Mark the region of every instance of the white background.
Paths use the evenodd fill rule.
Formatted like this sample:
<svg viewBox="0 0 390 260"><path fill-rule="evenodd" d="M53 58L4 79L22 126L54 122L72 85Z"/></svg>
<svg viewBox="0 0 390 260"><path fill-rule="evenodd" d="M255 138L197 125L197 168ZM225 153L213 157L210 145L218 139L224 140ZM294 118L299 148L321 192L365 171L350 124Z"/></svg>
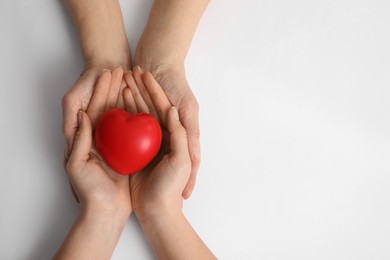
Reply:
<svg viewBox="0 0 390 260"><path fill-rule="evenodd" d="M198 28L187 61L188 78L201 106L202 163L195 192L185 204L186 215L202 238L220 259L390 259L390 1L384 0L212 0ZM1 0L0 5L0 169L0 259L49 259L58 248L78 213L78 205L74 202L62 164L64 142L61 133L61 98L81 72L82 60L76 31L62 1L44 0ZM134 216L131 216L112 259L154 259L153 255ZM122 6L128 38L133 52L150 10L151 0L122 0Z"/></svg>

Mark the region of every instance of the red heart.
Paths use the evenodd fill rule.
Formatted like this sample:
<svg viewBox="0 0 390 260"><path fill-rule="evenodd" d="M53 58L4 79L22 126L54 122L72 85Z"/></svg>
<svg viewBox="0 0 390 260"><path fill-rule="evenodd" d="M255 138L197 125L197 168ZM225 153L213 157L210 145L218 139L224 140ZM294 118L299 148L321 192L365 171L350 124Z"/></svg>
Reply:
<svg viewBox="0 0 390 260"><path fill-rule="evenodd" d="M97 149L104 160L109 166L119 174L126 175L134 173L145 167L156 155L161 145L162 135L160 125L154 117L146 113L130 114L124 110L118 109L110 109L100 117L96 125L94 137Z"/></svg>

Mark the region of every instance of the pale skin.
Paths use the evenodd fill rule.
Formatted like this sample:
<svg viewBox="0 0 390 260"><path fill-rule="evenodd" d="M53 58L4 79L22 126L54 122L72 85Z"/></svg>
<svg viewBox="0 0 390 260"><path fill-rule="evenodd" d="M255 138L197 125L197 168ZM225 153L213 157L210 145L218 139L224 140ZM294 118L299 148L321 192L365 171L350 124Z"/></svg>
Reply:
<svg viewBox="0 0 390 260"><path fill-rule="evenodd" d="M67 6L78 30L84 61L84 68L79 78L63 98L63 132L66 142L64 161L69 176L73 194L81 206L80 214L54 259L109 259L114 249L129 215L134 210L156 254L159 259L216 259L200 239L185 218L181 211L182 199L187 199L193 191L200 162L200 151L198 113L199 107L186 79L184 64L192 38L209 0L155 0L151 12L148 22L137 47L135 58L135 64L150 72L144 74L139 67L135 67L134 72L122 73L132 67L128 42L125 34L122 16L118 0L64 0ZM150 113L157 117L161 125L175 137L179 127L186 137L180 139L180 150L187 154L175 155L161 153L142 173L137 173L131 178L118 177L100 158L91 139L91 133L99 116L110 107L125 108L130 112L135 113L142 111ZM167 179L154 177L164 175L178 178L170 188L163 186L168 184ZM173 143L175 138L163 139L167 151ZM111 70L102 73L103 69ZM179 168L171 168L174 164ZM181 119L175 121L176 116ZM100 174L91 174L96 171Z"/></svg>
<svg viewBox="0 0 390 260"><path fill-rule="evenodd" d="M117 174L104 163L94 148L92 135L97 114L110 108L115 104L117 108L117 94L120 88L119 77L121 68L117 68L112 71L104 71L96 84L87 112L79 111L78 116L78 128L71 153L66 168L68 174L79 199L81 208L80 214L54 259L110 259L129 215L134 211L158 259L216 259L191 226L182 212L183 192L191 173L191 161L188 146L187 132L183 126L177 109L169 101L162 88L149 72L144 73L139 67L133 72L127 72L124 77L129 86L123 91L124 105L128 112L139 112L152 113L159 121L163 129L167 131L169 137L163 140L169 149L163 151L162 158L141 171L130 176L122 176Z"/></svg>
<svg viewBox="0 0 390 260"><path fill-rule="evenodd" d="M178 111L188 135L188 144L191 162L191 174L182 195L185 199L189 198L195 186L196 176L200 163L200 134L198 118L199 106L186 79L184 64L194 33L201 17L208 4L209 0L155 0L146 26L136 50L135 63L146 70L150 71L164 90L170 102L177 107ZM124 29L122 16L118 0L64 0L67 6L78 30L85 65L81 76L63 98L63 132L66 141L65 162L69 157L77 127L77 113L80 109L86 110L91 99L94 84L102 68L111 69L116 65L121 65L124 70L131 68L130 50ZM118 99L119 104L123 106L123 102L121 94ZM126 85L121 84L121 93Z"/></svg>

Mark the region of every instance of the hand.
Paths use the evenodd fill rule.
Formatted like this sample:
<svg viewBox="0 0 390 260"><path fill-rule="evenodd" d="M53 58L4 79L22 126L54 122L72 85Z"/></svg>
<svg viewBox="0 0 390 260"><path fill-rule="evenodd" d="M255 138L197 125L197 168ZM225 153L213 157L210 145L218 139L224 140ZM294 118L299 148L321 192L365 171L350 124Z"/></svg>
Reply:
<svg viewBox="0 0 390 260"><path fill-rule="evenodd" d="M129 188L129 177L117 174L109 167L104 162L99 156L93 144L93 127L99 115L111 107L120 105L118 99L123 73L122 68L115 68L112 73L108 70L104 71L96 83L91 101L88 107L88 113L81 110L78 113L78 128L73 143L70 157L66 164L66 170L81 204L81 212L68 234L62 245L53 259L109 259L118 241L132 209Z"/></svg>
<svg viewBox="0 0 390 260"><path fill-rule="evenodd" d="M187 134L179 119L179 114L176 108L171 105L163 90L153 77L149 72L143 73L140 69L136 69L133 73L129 72L125 73L125 80L129 87L124 90L125 107L131 113L151 113L159 120L162 128L169 133L163 137L163 145L157 159L144 169L137 173L131 176L130 185L130 189L133 209L139 218L169 211L181 212L182 202L182 194L190 177L191 169L191 164L187 141Z"/></svg>
<svg viewBox="0 0 390 260"><path fill-rule="evenodd" d="M148 239L158 259L217 259L203 242L182 213L183 192L189 180L191 171L191 163L186 132L180 121L179 112L171 104L160 86L149 72L143 73L138 67L133 73L129 72L125 74L125 79L129 86L124 91L125 106L130 113L144 112L153 114L159 121L163 129L167 132L163 139L163 145L156 159L144 169L130 177L130 189L133 208Z"/></svg>
<svg viewBox="0 0 390 260"><path fill-rule="evenodd" d="M191 161L191 174L182 195L186 199L190 197L195 185L197 172L200 165L200 144L199 115L199 105L186 79L184 67L180 65L175 65L172 63L157 65L158 66L145 63L145 68L150 71L164 91L171 104L177 108L179 113L181 122L186 130L188 138L188 145ZM137 66L134 71L141 70Z"/></svg>
<svg viewBox="0 0 390 260"><path fill-rule="evenodd" d="M93 145L93 140L92 129L101 113L112 107L119 107L123 106L123 99L119 98L123 75L123 71L119 66L111 72L107 70L103 71L95 86L94 92L86 113L81 110L78 113L78 130L75 136L69 160L66 165L66 170L83 209L87 208L97 212L111 212L115 213L120 212L128 217L131 211L131 203L129 189L129 180L128 176L122 176L116 173L101 159Z"/></svg>
<svg viewBox="0 0 390 260"><path fill-rule="evenodd" d="M63 125L62 129L66 141L66 145L64 155L64 166L66 165L73 145L73 141L78 127L77 118L77 114L80 109L86 111L89 105L95 85L102 71L111 67L110 65L106 65L99 63L88 63L79 78L63 98L62 102L63 118ZM118 79L123 72L124 71L118 68L112 72L116 76L113 78ZM123 102L122 95L118 95L117 104L119 107L123 107ZM100 112L93 112L92 118L93 126ZM72 192L77 202L78 200L77 195L76 195L72 186L71 187ZM120 93L125 86L124 82L121 86ZM113 92L114 96L115 92Z"/></svg>

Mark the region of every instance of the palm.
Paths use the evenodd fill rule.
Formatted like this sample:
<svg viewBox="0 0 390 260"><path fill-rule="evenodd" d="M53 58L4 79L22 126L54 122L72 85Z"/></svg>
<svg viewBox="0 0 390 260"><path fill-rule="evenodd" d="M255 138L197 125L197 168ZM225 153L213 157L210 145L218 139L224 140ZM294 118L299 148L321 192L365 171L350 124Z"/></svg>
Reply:
<svg viewBox="0 0 390 260"><path fill-rule="evenodd" d="M164 170L169 168L169 160L166 155L158 164L154 166L150 166L145 169L138 172L131 176L130 188L131 194L132 205L133 209L138 209L142 207L142 205L150 205L150 201L158 202L158 198L165 197L164 193L164 188L169 180L171 176L168 175L164 175ZM157 206L161 203L156 203Z"/></svg>
<svg viewBox="0 0 390 260"><path fill-rule="evenodd" d="M76 190L83 189L81 190L89 191L86 200L92 200L103 206L106 209L111 209L119 201L123 201L118 204L130 206L131 205L128 191L129 179L127 176L120 176L107 166L91 149L90 156L87 164L83 170L83 174L79 176L85 180L81 181L75 183L82 183L82 186L75 186Z"/></svg>

